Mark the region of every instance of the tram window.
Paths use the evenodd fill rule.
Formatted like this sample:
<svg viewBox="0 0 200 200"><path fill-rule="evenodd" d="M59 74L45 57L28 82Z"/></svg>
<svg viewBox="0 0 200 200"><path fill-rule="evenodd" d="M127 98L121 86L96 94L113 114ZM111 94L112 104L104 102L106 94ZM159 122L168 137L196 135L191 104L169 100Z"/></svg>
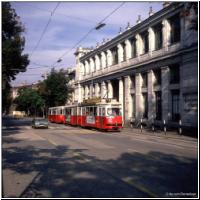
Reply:
<svg viewBox="0 0 200 200"><path fill-rule="evenodd" d="M75 106L73 109L73 115L77 115L77 108Z"/></svg>
<svg viewBox="0 0 200 200"><path fill-rule="evenodd" d="M121 115L121 110L118 108L108 108L107 111L108 116L116 116Z"/></svg>
<svg viewBox="0 0 200 200"><path fill-rule="evenodd" d="M93 108L95 107L90 107L89 114L90 115L92 115L93 117L94 113L94 109Z"/></svg>
<svg viewBox="0 0 200 200"><path fill-rule="evenodd" d="M86 108L82 107L81 110L82 108L82 115L86 115Z"/></svg>
<svg viewBox="0 0 200 200"><path fill-rule="evenodd" d="M81 115L81 108L79 106L77 109L77 115Z"/></svg>
<svg viewBox="0 0 200 200"><path fill-rule="evenodd" d="M94 107L94 116L97 116L97 107Z"/></svg>
<svg viewBox="0 0 200 200"><path fill-rule="evenodd" d="M105 116L105 108L102 108L102 116Z"/></svg>
<svg viewBox="0 0 200 200"><path fill-rule="evenodd" d="M86 115L89 115L90 111L90 107L86 107Z"/></svg>
<svg viewBox="0 0 200 200"><path fill-rule="evenodd" d="M66 115L70 115L70 110L68 109L66 109L65 112Z"/></svg>

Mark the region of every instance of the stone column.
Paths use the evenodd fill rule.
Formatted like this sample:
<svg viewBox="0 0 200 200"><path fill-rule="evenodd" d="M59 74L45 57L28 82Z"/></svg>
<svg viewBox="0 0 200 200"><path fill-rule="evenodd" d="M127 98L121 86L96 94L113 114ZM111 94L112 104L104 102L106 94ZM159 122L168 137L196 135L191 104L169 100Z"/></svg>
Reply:
<svg viewBox="0 0 200 200"><path fill-rule="evenodd" d="M96 70L97 72L100 68L100 60L98 55L95 55L95 60Z"/></svg>
<svg viewBox="0 0 200 200"><path fill-rule="evenodd" d="M166 123L171 117L170 104L169 97L170 99L169 83L169 78L170 74L169 67L165 66L167 67L162 67L161 70L161 76L162 80L161 84L162 94L162 120L166 120Z"/></svg>
<svg viewBox="0 0 200 200"><path fill-rule="evenodd" d="M87 85L85 87L85 99L88 99L88 93L89 89Z"/></svg>
<svg viewBox="0 0 200 200"><path fill-rule="evenodd" d="M90 71L91 73L95 71L95 64L93 58L88 59L90 60Z"/></svg>
<svg viewBox="0 0 200 200"><path fill-rule="evenodd" d="M135 97L136 113L136 119L139 120L140 120L143 115L143 110L144 104L143 106L142 90L141 91L142 87L142 78L140 73L137 73L135 77Z"/></svg>
<svg viewBox="0 0 200 200"><path fill-rule="evenodd" d="M124 110L125 118L124 116L125 122L125 123L130 124L130 120L132 113L132 111L133 107L132 109L131 98L130 89L131 85L131 81L130 76L126 76L124 77L125 85L125 92L124 90L125 94L124 96L125 98L124 104L125 112Z"/></svg>
<svg viewBox="0 0 200 200"><path fill-rule="evenodd" d="M99 84L97 83L95 83L95 97L99 97Z"/></svg>
<svg viewBox="0 0 200 200"><path fill-rule="evenodd" d="M163 48L164 46L165 50L168 50L168 46L170 45L170 41L171 35L170 36L171 27L169 21L166 19L165 18L162 22L163 28L162 27L163 39Z"/></svg>
<svg viewBox="0 0 200 200"><path fill-rule="evenodd" d="M85 64L85 69L86 75L90 73L90 69L88 61L86 59Z"/></svg>
<svg viewBox="0 0 200 200"><path fill-rule="evenodd" d="M154 86L155 78L154 74L152 70L149 70L148 73L148 120L151 122L155 117L156 110L155 109L155 94L153 90Z"/></svg>
<svg viewBox="0 0 200 200"><path fill-rule="evenodd" d="M112 52L109 50L107 50L107 67L111 66L112 64Z"/></svg>
<svg viewBox="0 0 200 200"><path fill-rule="evenodd" d="M78 93L76 97L76 99L78 102L78 103L82 102L83 97L82 96L82 87L79 82L78 87Z"/></svg>
<svg viewBox="0 0 200 200"><path fill-rule="evenodd" d="M89 94L90 98L93 98L93 93L94 87L93 89L93 84L90 84L90 96Z"/></svg>
<svg viewBox="0 0 200 200"><path fill-rule="evenodd" d="M148 39L149 37L149 53L152 54L152 51L156 50L155 49L155 35L154 30L150 27L148 30L149 35Z"/></svg>
<svg viewBox="0 0 200 200"><path fill-rule="evenodd" d="M85 98L85 91L84 86L81 86L81 90L82 102Z"/></svg>
<svg viewBox="0 0 200 200"><path fill-rule="evenodd" d="M103 99L107 98L107 91L106 86L104 80L101 84L101 99Z"/></svg>
<svg viewBox="0 0 200 200"><path fill-rule="evenodd" d="M126 39L128 40L125 40L125 46L126 56L126 60L127 60L131 58L131 44L130 40Z"/></svg>
<svg viewBox="0 0 200 200"><path fill-rule="evenodd" d="M85 75L84 69L85 71L84 67L85 69L85 67L83 63L80 63L80 67L79 76L79 80L82 80L84 75Z"/></svg>
<svg viewBox="0 0 200 200"><path fill-rule="evenodd" d="M123 79L121 78L119 78L119 103L121 103L122 109L122 118L124 122L124 86Z"/></svg>
<svg viewBox="0 0 200 200"><path fill-rule="evenodd" d="M105 52L101 52L101 63L102 69L106 68L106 57Z"/></svg>
<svg viewBox="0 0 200 200"><path fill-rule="evenodd" d="M112 84L110 80L106 81L108 82L108 98L111 99L113 98L113 88Z"/></svg>
<svg viewBox="0 0 200 200"><path fill-rule="evenodd" d="M142 39L140 35L138 34L137 33L135 37L136 39L136 56L140 56L143 52L142 53L143 50Z"/></svg>
<svg viewBox="0 0 200 200"><path fill-rule="evenodd" d="M123 61L123 52L124 50L122 44L118 44L117 46L118 50L118 63L124 62Z"/></svg>

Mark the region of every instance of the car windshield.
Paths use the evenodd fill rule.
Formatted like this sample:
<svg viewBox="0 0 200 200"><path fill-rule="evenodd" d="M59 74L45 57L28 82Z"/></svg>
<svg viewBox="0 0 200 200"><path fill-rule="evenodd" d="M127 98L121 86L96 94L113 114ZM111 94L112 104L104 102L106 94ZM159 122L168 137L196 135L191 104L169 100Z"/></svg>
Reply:
<svg viewBox="0 0 200 200"><path fill-rule="evenodd" d="M45 119L34 119L35 122L47 122L47 120Z"/></svg>
<svg viewBox="0 0 200 200"><path fill-rule="evenodd" d="M119 108L108 108L107 111L108 116L121 116L121 109Z"/></svg>

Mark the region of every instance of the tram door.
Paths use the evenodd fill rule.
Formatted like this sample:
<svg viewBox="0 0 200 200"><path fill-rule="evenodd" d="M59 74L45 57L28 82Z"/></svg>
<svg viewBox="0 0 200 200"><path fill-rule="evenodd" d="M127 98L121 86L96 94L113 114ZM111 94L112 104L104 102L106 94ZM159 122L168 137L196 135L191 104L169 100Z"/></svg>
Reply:
<svg viewBox="0 0 200 200"><path fill-rule="evenodd" d="M106 111L105 113L106 108L102 106L103 107L99 107L99 128L103 129L104 127L104 126L105 122L104 124L105 119L105 115Z"/></svg>
<svg viewBox="0 0 200 200"><path fill-rule="evenodd" d="M86 107L86 123L90 126L95 126L95 122L94 107L92 106L88 106L90 107Z"/></svg>
<svg viewBox="0 0 200 200"><path fill-rule="evenodd" d="M70 118L71 114L71 109L69 108L65 108L65 117L66 123L70 123L70 122L71 116Z"/></svg>

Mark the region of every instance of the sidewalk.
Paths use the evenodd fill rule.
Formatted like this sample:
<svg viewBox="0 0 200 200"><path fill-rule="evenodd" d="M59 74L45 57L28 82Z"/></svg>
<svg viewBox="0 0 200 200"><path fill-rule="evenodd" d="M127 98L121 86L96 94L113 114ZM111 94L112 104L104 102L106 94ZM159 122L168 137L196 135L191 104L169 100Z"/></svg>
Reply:
<svg viewBox="0 0 200 200"><path fill-rule="evenodd" d="M181 134L181 135L176 131L166 131L166 135L165 132L161 130L157 130L153 132L153 131L146 128L144 128L143 127L142 132L140 128L138 128L132 127L134 128L129 127L125 127L122 129L122 133L124 131L128 133L140 135L142 135L140 134L154 137L165 138L177 139L179 140L192 141L197 142L198 140L198 138L188 136Z"/></svg>

